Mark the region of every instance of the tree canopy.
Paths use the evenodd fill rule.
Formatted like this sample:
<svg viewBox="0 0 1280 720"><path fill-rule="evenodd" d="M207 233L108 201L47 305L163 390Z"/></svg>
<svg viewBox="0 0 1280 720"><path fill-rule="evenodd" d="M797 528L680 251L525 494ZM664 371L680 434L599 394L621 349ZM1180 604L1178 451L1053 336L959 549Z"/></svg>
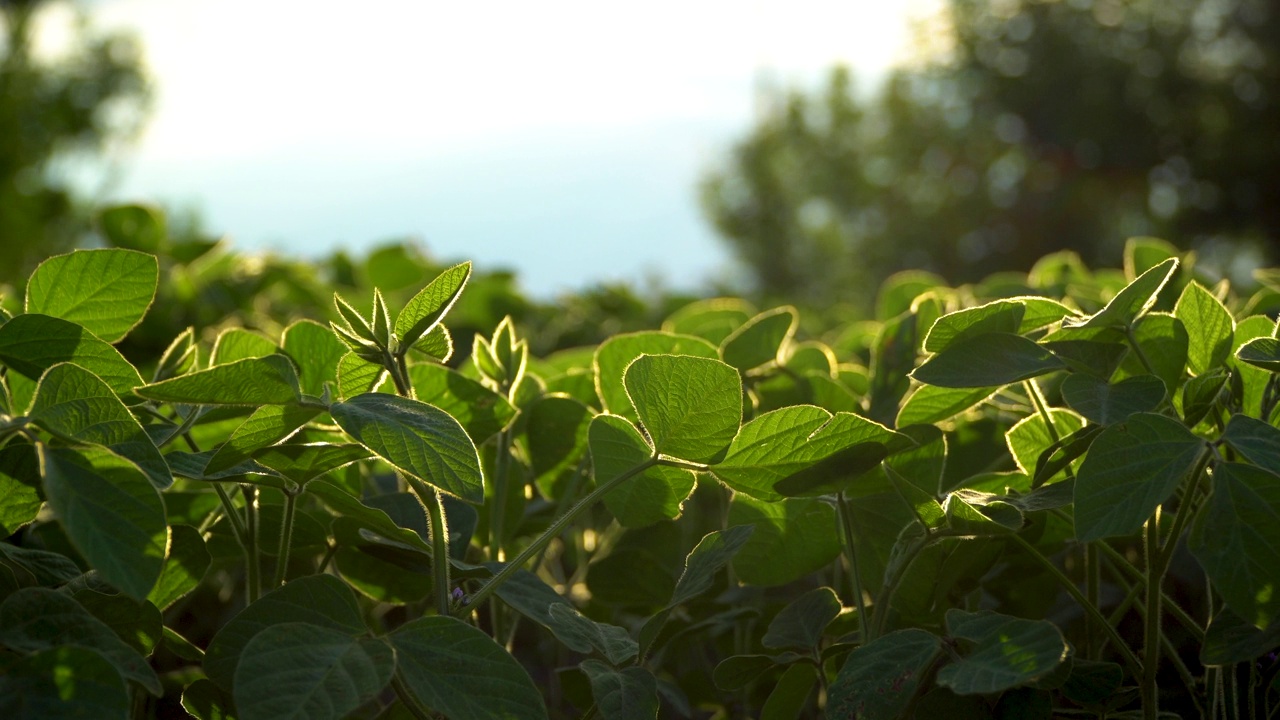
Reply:
<svg viewBox="0 0 1280 720"><path fill-rule="evenodd" d="M1043 3L1018 0L952 0L947 8L944 50L920 65L895 71L870 100L859 99L847 70L837 68L819 93L792 92L774 104L701 185L705 212L751 273L758 292L814 303L853 299L891 272L910 267L932 270L955 282L973 281L995 271L1024 268L1049 251L1073 248L1089 262L1115 263L1126 236L1159 235L1219 257L1273 255L1280 233L1280 14L1264 0L1070 0Z"/></svg>

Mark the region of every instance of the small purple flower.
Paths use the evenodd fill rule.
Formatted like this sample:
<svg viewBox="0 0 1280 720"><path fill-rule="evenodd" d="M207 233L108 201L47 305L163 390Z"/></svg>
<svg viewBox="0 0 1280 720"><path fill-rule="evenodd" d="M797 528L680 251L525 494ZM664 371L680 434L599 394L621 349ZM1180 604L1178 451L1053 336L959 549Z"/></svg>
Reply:
<svg viewBox="0 0 1280 720"><path fill-rule="evenodd" d="M455 587L450 595L455 602L460 601L465 597L465 593L463 591L461 587Z"/></svg>

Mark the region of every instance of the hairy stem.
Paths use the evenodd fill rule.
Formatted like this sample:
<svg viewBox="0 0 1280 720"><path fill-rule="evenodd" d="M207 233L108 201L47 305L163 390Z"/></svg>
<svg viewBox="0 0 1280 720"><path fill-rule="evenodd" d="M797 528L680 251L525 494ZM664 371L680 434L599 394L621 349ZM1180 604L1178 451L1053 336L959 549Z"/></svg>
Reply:
<svg viewBox="0 0 1280 720"><path fill-rule="evenodd" d="M261 579L260 556L258 544L258 493L256 488L247 484L241 484L241 490L245 500L245 528L246 532L245 551L247 559L247 584L248 600L251 604L261 596Z"/></svg>
<svg viewBox="0 0 1280 720"><path fill-rule="evenodd" d="M276 571L271 588L279 587L284 584L289 557L297 502L297 496L291 493L285 493L282 520L278 550Z"/></svg>
<svg viewBox="0 0 1280 720"><path fill-rule="evenodd" d="M1145 546L1147 566L1147 583L1144 631L1144 654L1143 663L1144 673L1141 685L1143 720L1157 720L1159 691L1157 679L1161 642L1161 590L1163 570L1159 565L1161 557L1159 535L1160 509L1158 505L1155 512L1145 525Z"/></svg>
<svg viewBox="0 0 1280 720"><path fill-rule="evenodd" d="M863 644L868 641L868 627L866 609L861 581L859 564L855 542L855 533L853 516L844 493L840 492L837 497L837 508L841 522L846 550L850 564L852 579L852 590L855 606L858 612L858 619L862 634Z"/></svg>

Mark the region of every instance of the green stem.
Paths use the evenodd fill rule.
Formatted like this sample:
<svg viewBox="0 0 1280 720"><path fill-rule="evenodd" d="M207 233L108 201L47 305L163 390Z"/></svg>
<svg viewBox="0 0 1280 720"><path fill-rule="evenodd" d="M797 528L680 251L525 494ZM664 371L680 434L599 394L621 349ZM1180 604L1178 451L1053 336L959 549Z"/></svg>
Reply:
<svg viewBox="0 0 1280 720"><path fill-rule="evenodd" d="M848 501L843 492L837 495L837 508L840 518L847 552L851 567L852 587L855 605L857 609L859 625L862 630L862 643L868 642L868 625L864 598L860 575L860 569L856 549L852 513L848 505Z"/></svg>
<svg viewBox="0 0 1280 720"><path fill-rule="evenodd" d="M626 481L657 465L659 461L656 457L652 457L616 477L600 485L555 521L514 559L508 563L472 596L468 604L460 608L455 614L460 617L464 616L495 592L499 586L518 570L531 558L540 552L555 537L561 533L581 514L603 497Z"/></svg>
<svg viewBox="0 0 1280 720"><path fill-rule="evenodd" d="M216 493L223 507L224 513L230 522L235 538L242 548L246 548L247 538L247 532L243 520L239 515L235 507L233 501L224 488L221 483L212 483Z"/></svg>
<svg viewBox="0 0 1280 720"><path fill-rule="evenodd" d="M1134 351L1140 362L1148 373L1152 375L1157 375L1156 371L1140 346L1133 331L1133 326L1130 325L1125 328L1126 337L1130 346Z"/></svg>
<svg viewBox="0 0 1280 720"><path fill-rule="evenodd" d="M245 522L246 536L245 551L248 559L247 568L247 591L250 604L255 601L261 596L261 573L258 543L258 495L256 487L246 484L241 484L241 490L245 500Z"/></svg>
<svg viewBox="0 0 1280 720"><path fill-rule="evenodd" d="M873 630L868 639L873 639L880 636L884 631L887 625L890 606L892 599L898 585L913 561L928 544L929 536L921 536L904 552L902 561L893 575L887 578L873 605L873 610L875 614Z"/></svg>
<svg viewBox="0 0 1280 720"><path fill-rule="evenodd" d="M1213 456L1212 449L1206 446L1197 461L1191 480L1182 496L1171 531L1165 542L1157 560L1159 569L1162 577L1169 566L1182 533L1190 519L1195 513L1198 490L1205 475L1205 471Z"/></svg>
<svg viewBox="0 0 1280 720"><path fill-rule="evenodd" d="M412 476L405 476L427 510L430 524L432 545L432 562L437 612L441 615L450 615L451 586L447 520L444 512L442 498L439 490Z"/></svg>
<svg viewBox="0 0 1280 720"><path fill-rule="evenodd" d="M1143 661L1144 673L1141 685L1143 720L1155 720L1158 716L1158 692L1157 677L1161 643L1161 589L1164 569L1160 567L1161 554L1159 526L1161 513L1158 505L1153 515L1145 524L1145 548L1147 567L1147 581L1144 632L1144 656Z"/></svg>
<svg viewBox="0 0 1280 720"><path fill-rule="evenodd" d="M1124 642L1114 627L1108 623L1096 606L1090 604L1071 579L1027 541L1018 535L1010 535L1010 539L1023 548L1026 552L1059 581L1059 582L1076 601L1086 613L1090 615L1098 625L1102 626L1128 666L1133 677L1142 678L1142 666L1132 651Z"/></svg>
<svg viewBox="0 0 1280 720"><path fill-rule="evenodd" d="M509 457L509 443L510 437L507 430L498 432L494 461L493 488L494 503L489 523L490 529L489 558L501 562L505 560L503 547L505 528L505 519L508 491L506 474Z"/></svg>
<svg viewBox="0 0 1280 720"><path fill-rule="evenodd" d="M276 588L284 584L290 552L293 528L297 502L297 496L286 492L284 496L284 502L275 576L271 587Z"/></svg>

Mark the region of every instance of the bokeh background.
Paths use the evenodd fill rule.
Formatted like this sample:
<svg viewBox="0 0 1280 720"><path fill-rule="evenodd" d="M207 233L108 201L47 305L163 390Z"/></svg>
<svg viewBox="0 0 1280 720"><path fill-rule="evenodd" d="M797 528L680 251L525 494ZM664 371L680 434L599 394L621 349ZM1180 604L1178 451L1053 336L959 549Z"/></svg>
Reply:
<svg viewBox="0 0 1280 720"><path fill-rule="evenodd" d="M44 255L96 243L95 210L112 201L144 201L165 207L173 236L232 237L236 248L329 262L335 253L358 258L406 239L435 261L474 259L482 269L510 268L521 291L545 300L568 293L735 293L814 306L867 304L881 279L904 267L930 270L955 283L1027 267L1047 251L1072 248L1089 264L1118 264L1125 237L1153 234L1198 253L1200 268L1247 284L1251 268L1275 262L1280 222L1280 8L1271 0L920 0L910 3L658 1L639 6L579 1L456 3L373 0L358 5L294 0L0 0L0 281L17 286Z"/></svg>

